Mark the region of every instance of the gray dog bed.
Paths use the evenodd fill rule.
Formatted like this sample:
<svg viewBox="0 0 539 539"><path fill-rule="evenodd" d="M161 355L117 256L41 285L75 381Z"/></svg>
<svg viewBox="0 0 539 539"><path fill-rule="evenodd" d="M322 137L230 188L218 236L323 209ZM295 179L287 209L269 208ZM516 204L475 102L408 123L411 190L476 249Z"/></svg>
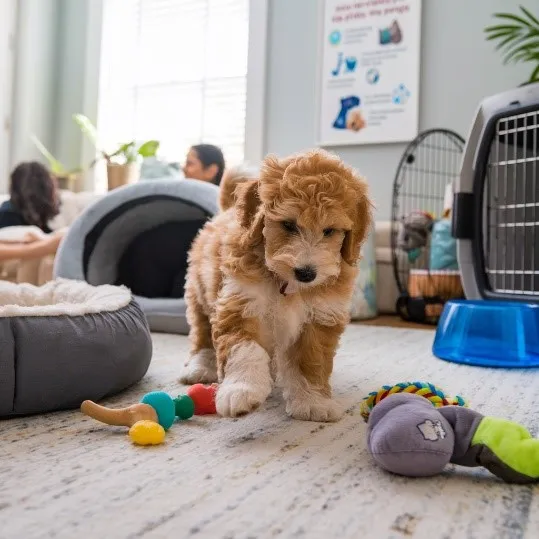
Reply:
<svg viewBox="0 0 539 539"><path fill-rule="evenodd" d="M144 181L114 190L88 208L72 225L60 248L55 261L55 276L86 281L93 285L109 284L124 285L130 288L145 313L151 330L172 333L187 334L189 329L186 319L183 294L187 261L187 253L192 241L204 223L218 211L218 188L212 184L195 180L161 179Z"/></svg>
<svg viewBox="0 0 539 539"><path fill-rule="evenodd" d="M0 417L41 413L78 407L85 399L98 400L117 393L138 381L145 375L150 363L152 352L151 336L144 314L127 288L111 286L94 287L84 282L59 279L40 287L0 281Z"/></svg>

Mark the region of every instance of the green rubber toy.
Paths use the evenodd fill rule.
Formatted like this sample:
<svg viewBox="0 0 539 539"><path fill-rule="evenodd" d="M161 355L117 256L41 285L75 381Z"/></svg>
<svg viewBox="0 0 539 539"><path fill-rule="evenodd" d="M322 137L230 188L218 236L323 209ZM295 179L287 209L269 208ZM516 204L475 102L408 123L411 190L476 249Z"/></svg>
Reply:
<svg viewBox="0 0 539 539"><path fill-rule="evenodd" d="M174 399L175 413L178 418L182 420L186 420L190 418L194 415L195 411L195 404L193 400L190 396L182 394Z"/></svg>

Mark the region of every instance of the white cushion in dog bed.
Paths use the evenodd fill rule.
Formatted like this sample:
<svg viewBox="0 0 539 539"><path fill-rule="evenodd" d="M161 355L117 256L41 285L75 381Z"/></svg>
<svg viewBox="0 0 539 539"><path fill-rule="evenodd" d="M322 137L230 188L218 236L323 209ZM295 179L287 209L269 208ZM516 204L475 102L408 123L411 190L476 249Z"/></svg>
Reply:
<svg viewBox="0 0 539 539"><path fill-rule="evenodd" d="M138 381L145 375L151 359L152 347L150 334L144 313L126 288L108 285L92 286L85 282L60 279L38 287L28 284L17 284L0 281L0 417L47 412L78 407L84 399L99 400L123 390Z"/></svg>

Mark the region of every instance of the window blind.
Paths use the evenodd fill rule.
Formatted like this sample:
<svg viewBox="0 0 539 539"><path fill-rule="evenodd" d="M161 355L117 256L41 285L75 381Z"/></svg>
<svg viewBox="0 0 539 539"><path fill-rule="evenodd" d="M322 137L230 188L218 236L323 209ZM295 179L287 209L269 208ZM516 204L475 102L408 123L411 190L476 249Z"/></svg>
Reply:
<svg viewBox="0 0 539 539"><path fill-rule="evenodd" d="M223 149L227 163L237 163L243 161L244 143L248 38L248 0L104 0L98 116L98 130L101 144L107 148L134 139L140 141L150 139L161 140L160 155L170 161L183 161L190 145L202 142L216 144Z"/></svg>

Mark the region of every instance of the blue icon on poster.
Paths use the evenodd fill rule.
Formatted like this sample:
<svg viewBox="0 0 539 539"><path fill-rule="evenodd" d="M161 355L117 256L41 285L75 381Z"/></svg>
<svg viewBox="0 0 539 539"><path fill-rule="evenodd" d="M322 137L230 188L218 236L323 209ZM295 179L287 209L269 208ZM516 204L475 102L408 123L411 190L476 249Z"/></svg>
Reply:
<svg viewBox="0 0 539 539"><path fill-rule="evenodd" d="M349 57L346 57L345 60L346 69L346 73L352 73L356 70L357 62L357 58L353 56Z"/></svg>
<svg viewBox="0 0 539 539"><path fill-rule="evenodd" d="M341 41L342 36L340 31L338 30L334 30L329 36L329 40L332 45L338 45Z"/></svg>
<svg viewBox="0 0 539 539"><path fill-rule="evenodd" d="M337 56L337 64L335 68L331 72L333 76L338 76L341 72L344 67L344 73L352 73L356 70L357 64L357 58L353 56L348 57L344 57L343 53L339 52Z"/></svg>
<svg viewBox="0 0 539 539"><path fill-rule="evenodd" d="M360 104L360 97L353 95L341 99L340 104L340 110L332 126L336 129L347 129L347 125L346 118L349 110L359 106Z"/></svg>
<svg viewBox="0 0 539 539"><path fill-rule="evenodd" d="M374 68L372 68L367 71L366 76L367 83L373 85L378 83L380 78L380 74L378 70Z"/></svg>
<svg viewBox="0 0 539 539"><path fill-rule="evenodd" d="M410 92L404 84L400 84L400 85L396 87L393 91L392 96L392 102L397 105L402 105L406 104L410 96Z"/></svg>
<svg viewBox="0 0 539 539"><path fill-rule="evenodd" d="M343 53L341 52L338 53L337 61L337 65L332 71L332 75L334 76L338 76L341 70L342 65L343 61Z"/></svg>

